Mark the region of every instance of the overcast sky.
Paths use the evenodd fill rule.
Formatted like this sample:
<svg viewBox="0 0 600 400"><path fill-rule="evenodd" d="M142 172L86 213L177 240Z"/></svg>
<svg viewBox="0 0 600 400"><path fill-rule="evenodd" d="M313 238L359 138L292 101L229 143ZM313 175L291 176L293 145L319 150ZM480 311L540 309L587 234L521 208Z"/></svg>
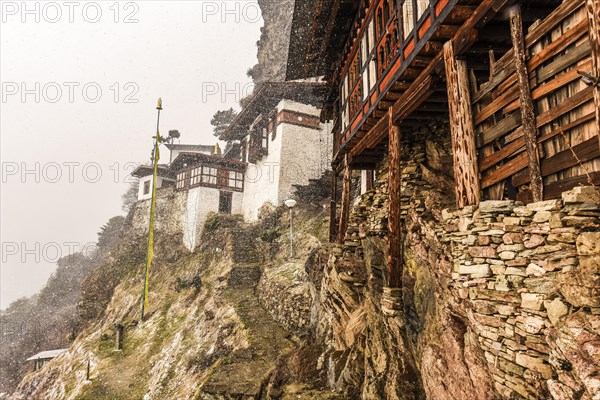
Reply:
<svg viewBox="0 0 600 400"><path fill-rule="evenodd" d="M72 2L28 2L25 11L21 1L1 1L2 19L0 30L0 79L2 83L0 122L2 177L0 216L2 259L0 274L0 308L6 308L12 300L38 292L55 268L56 258L97 240L97 231L110 217L121 214L121 195L127 188L127 175L132 169L131 162L145 161L149 158L156 121L156 99L162 96L161 133L177 128L182 134L181 143L211 144L215 142L209 122L215 111L237 105L238 98L252 89L245 71L256 63L256 44L263 23L257 3L248 1L196 1Z"/></svg>

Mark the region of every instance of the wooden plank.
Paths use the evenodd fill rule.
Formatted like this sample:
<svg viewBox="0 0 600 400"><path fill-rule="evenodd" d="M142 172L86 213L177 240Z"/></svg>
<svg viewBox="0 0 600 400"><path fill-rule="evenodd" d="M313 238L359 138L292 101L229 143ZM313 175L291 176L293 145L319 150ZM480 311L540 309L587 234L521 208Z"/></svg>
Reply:
<svg viewBox="0 0 600 400"><path fill-rule="evenodd" d="M519 95L521 106L522 125L525 139L526 153L528 157L528 169L530 177L532 194L534 202L543 201L543 182L540 167L539 156L537 142L537 129L535 123L535 117L529 82L529 76L527 68L521 16L519 4L509 7L509 14L515 66L516 73L518 78Z"/></svg>
<svg viewBox="0 0 600 400"><path fill-rule="evenodd" d="M529 32L525 38L525 48L528 49L536 43L552 29L584 4L579 1L564 1L561 5L538 25ZM495 67L498 74L490 81L481 85L480 89L473 97L473 103L478 102L511 75L514 71L514 65L512 61L514 51L510 50L496 61Z"/></svg>
<svg viewBox="0 0 600 400"><path fill-rule="evenodd" d="M530 71L535 69L551 58L554 57L573 43L587 32L588 26L585 21L582 21L562 35L547 46L541 51L529 59L527 66Z"/></svg>
<svg viewBox="0 0 600 400"><path fill-rule="evenodd" d="M388 182L389 199L388 233L388 262L387 287L394 288L400 288L402 281L402 260L401 243L402 239L401 234L400 220L401 216L401 156L400 152L401 134L399 126L394 124L392 107L389 110L388 122L389 136L388 134L389 152L389 159Z"/></svg>
<svg viewBox="0 0 600 400"><path fill-rule="evenodd" d="M528 157L526 153L523 153L510 160L498 168L485 174L481 182L482 190L497 183L507 178L524 169L528 167Z"/></svg>
<svg viewBox="0 0 600 400"><path fill-rule="evenodd" d="M591 50L590 42L587 41L571 50L566 54L557 58L555 61L539 69L537 78L538 82L543 82L586 57L590 54Z"/></svg>
<svg viewBox="0 0 600 400"><path fill-rule="evenodd" d="M345 236L348 224L350 201L351 177L351 172L350 167L348 163L348 157L346 154L344 162L344 171L342 187L342 196L340 216L339 222L338 237L338 242L343 243Z"/></svg>
<svg viewBox="0 0 600 400"><path fill-rule="evenodd" d="M593 88L590 86L578 92L570 97L566 100L537 117L536 122L536 127L539 128L551 122L557 118L583 104L593 98Z"/></svg>
<svg viewBox="0 0 600 400"><path fill-rule="evenodd" d="M480 171L486 170L508 157L512 156L516 153L523 151L525 147L525 139L522 137L504 146L502 149L497 151L492 154L487 156L480 162L479 167Z"/></svg>
<svg viewBox="0 0 600 400"><path fill-rule="evenodd" d="M453 43L449 41L444 46L444 56L449 109L451 136L453 152L455 188L457 207L462 208L468 205L477 204L480 200L480 187L476 145L469 88L466 60L456 60Z"/></svg>
<svg viewBox="0 0 600 400"><path fill-rule="evenodd" d="M515 85L510 88L509 90L505 91L497 98L492 102L484 107L481 111L474 115L474 123L477 125L494 114L499 110L511 102L518 97L518 87Z"/></svg>
<svg viewBox="0 0 600 400"><path fill-rule="evenodd" d="M560 198L563 192L570 190L577 186L600 185L600 172L592 172L588 175L586 174L568 178L545 185L544 194L544 200L548 200ZM522 191L517 194L517 200L527 203L531 202L531 191Z"/></svg>
<svg viewBox="0 0 600 400"><path fill-rule="evenodd" d="M600 78L600 3L596 0L587 0L586 5L589 28L589 42L591 46L592 58L592 70L591 74L597 78ZM594 103L596 114L596 120L595 129L600 137L600 85L596 84L594 88Z"/></svg>
<svg viewBox="0 0 600 400"><path fill-rule="evenodd" d="M562 151L542 161L542 165L541 172L544 177L548 176L579 164L581 162L585 162L600 157L600 146L598 142L598 135L587 140L572 147ZM513 177L512 182L515 187L529 183L529 176L525 170Z"/></svg>

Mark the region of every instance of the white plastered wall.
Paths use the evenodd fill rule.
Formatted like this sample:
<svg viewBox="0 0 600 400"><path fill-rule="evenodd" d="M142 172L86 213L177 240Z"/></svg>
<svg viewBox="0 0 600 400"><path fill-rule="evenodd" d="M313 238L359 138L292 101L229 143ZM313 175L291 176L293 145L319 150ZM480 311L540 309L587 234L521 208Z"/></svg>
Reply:
<svg viewBox="0 0 600 400"><path fill-rule="evenodd" d="M187 197L186 206L183 219L183 239L185 247L189 250L192 251L199 245L205 223L209 214L219 212L220 189L201 187L196 187L187 191ZM242 202L243 194L239 192L233 192L232 199L232 214L242 214Z"/></svg>
<svg viewBox="0 0 600 400"><path fill-rule="evenodd" d="M272 141L272 134L269 135L268 150L268 155L259 160L255 165L249 163L245 175L243 202L243 215L246 220L253 221L258 218L258 211L262 205L268 202L274 205L278 205L279 199L278 191L280 176L280 157L282 148L282 131L283 125L278 125L276 132L275 139Z"/></svg>
<svg viewBox="0 0 600 400"><path fill-rule="evenodd" d="M330 124L321 124L321 129L314 129L285 122L277 126L275 141L271 139L273 135L269 135L268 155L264 157L255 164L249 164L247 169L244 189L243 212L244 218L249 221L257 220L259 208L268 202L276 206L281 205L286 198L293 196L294 190L293 184L304 185L309 184L309 179L318 179L325 170L329 169L331 149L329 135L331 128ZM293 111L318 117L321 110L313 106L287 100L282 100L277 107L278 114L283 110Z"/></svg>
<svg viewBox="0 0 600 400"><path fill-rule="evenodd" d="M279 204L289 197L293 197L295 189L292 185L307 185L310 179L319 179L325 170L329 169L329 155L331 151L327 139L330 128L328 124L321 124L321 129L314 129L287 123L279 125L282 130L282 146L280 162L282 166L280 170L280 179L278 191ZM284 99L278 106L279 112L283 109L316 116L320 116L320 109L313 106L299 103Z"/></svg>
<svg viewBox="0 0 600 400"><path fill-rule="evenodd" d="M149 176L143 177L139 179L138 194L138 200L144 200L151 199L152 195L152 183L153 177L154 176L150 175ZM159 176L157 178L157 189L158 189L162 188L163 184L163 178ZM150 182L150 189L148 193L144 195L144 188L145 182Z"/></svg>

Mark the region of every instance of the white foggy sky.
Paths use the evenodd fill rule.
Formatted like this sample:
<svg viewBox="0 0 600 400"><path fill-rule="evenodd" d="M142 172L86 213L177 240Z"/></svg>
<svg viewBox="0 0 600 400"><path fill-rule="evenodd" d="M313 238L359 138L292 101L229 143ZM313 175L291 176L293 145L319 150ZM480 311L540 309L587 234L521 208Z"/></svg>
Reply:
<svg viewBox="0 0 600 400"><path fill-rule="evenodd" d="M3 90L0 106L0 147L3 172L1 192L0 226L3 249L0 277L0 309L6 308L12 300L38 292L55 268L54 259L59 248L62 255L68 255L69 242L77 242L79 247L96 240L99 229L110 217L121 214L121 195L127 188L128 162L148 161L156 124L156 99L162 96L161 132L164 136L170 129L178 129L182 134L181 143L210 144L215 142L209 122L215 111L237 105L240 95L228 94L224 100L220 94L203 97L203 83L214 83L233 91L237 83L244 95L250 81L245 72L256 63L256 46L263 20L257 16L258 4L250 1L199 1L149 1L119 2L119 22L115 22L114 1L96 1L103 13L97 23L86 22L82 13L87 1L79 2L73 13L74 22L69 22L69 8L59 1L62 17L56 24L47 21L56 17L56 11L44 2L27 2L32 9L39 3L40 22L36 23L34 14L26 15L27 21L22 23L22 2L2 1L3 19L0 28L0 78ZM22 102L21 93L9 95L13 82L35 91L35 83L40 82L40 102L31 93ZM94 83L102 89L100 100L93 104L84 98L82 88L86 83ZM124 87L129 82L139 89L133 96L139 103L124 103L124 96L133 91ZM50 102L56 96L55 85L46 86L46 97L41 88L53 81L62 89L62 95L55 104ZM23 163L32 171L39 162L39 171L22 176ZM124 23L123 19L133 11L138 23ZM72 104L66 82L75 82ZM86 17L95 18L95 7L88 6ZM115 83L119 84L120 100L115 102ZM10 255L5 250L14 250L13 242L17 244L17 255ZM17 15L10 15L11 4L18 6ZM92 99L97 94L91 86L87 93ZM101 167L101 176L96 179L97 165ZM17 175L8 174L16 164ZM29 253L37 243L40 251ZM231 13L224 13L224 3ZM79 163L69 169L68 163Z"/></svg>

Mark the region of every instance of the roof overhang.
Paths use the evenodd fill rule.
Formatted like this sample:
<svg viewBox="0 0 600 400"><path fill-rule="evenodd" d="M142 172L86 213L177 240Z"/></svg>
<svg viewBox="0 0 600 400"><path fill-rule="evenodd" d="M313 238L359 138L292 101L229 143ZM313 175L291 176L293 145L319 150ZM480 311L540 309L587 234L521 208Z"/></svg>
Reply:
<svg viewBox="0 0 600 400"><path fill-rule="evenodd" d="M277 106L281 100L290 100L305 104L309 104L321 109L327 90L326 84L322 82L267 82L260 85L250 99L247 105L236 117L228 127L221 137L222 140L240 140L247 135L249 128L260 114L270 111Z"/></svg>
<svg viewBox="0 0 600 400"><path fill-rule="evenodd" d="M222 156L207 155L199 153L195 153L181 152L170 165L170 171L174 173L185 168L202 164L206 164L230 168L239 171L245 171L247 164L239 160L220 157Z"/></svg>
<svg viewBox="0 0 600 400"><path fill-rule="evenodd" d="M138 178L142 178L151 175L153 175L154 171L154 167L150 165L141 165L135 169L130 175ZM171 177L169 171L168 166L164 165L159 165L158 170L158 176L164 177L168 178Z"/></svg>
<svg viewBox="0 0 600 400"><path fill-rule="evenodd" d="M60 355L67 351L69 349L57 349L55 350L43 351L27 359L26 361L31 361L41 359L39 360L51 359L55 358Z"/></svg>
<svg viewBox="0 0 600 400"><path fill-rule="evenodd" d="M295 80L324 75L326 80L330 78L337 67L339 54L344 45L362 0L295 0L286 73L286 80Z"/></svg>

